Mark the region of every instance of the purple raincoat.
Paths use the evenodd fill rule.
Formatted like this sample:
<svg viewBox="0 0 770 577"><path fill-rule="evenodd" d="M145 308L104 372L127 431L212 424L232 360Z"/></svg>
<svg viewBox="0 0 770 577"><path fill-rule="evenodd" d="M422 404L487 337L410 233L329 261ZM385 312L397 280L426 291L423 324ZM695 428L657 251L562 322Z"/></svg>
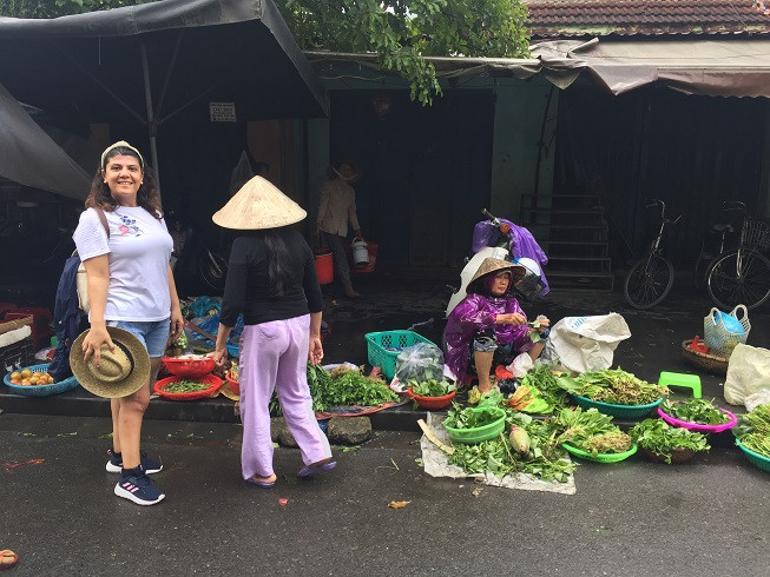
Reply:
<svg viewBox="0 0 770 577"><path fill-rule="evenodd" d="M532 345L527 325L498 325L494 323L498 314L519 313L526 316L515 297L508 295L498 297L486 296L476 293L471 293L455 307L448 317L444 337L445 363L457 381L463 381L467 373L472 344L475 334L482 330L493 328L498 345L513 344L513 351L519 353L528 351Z"/></svg>

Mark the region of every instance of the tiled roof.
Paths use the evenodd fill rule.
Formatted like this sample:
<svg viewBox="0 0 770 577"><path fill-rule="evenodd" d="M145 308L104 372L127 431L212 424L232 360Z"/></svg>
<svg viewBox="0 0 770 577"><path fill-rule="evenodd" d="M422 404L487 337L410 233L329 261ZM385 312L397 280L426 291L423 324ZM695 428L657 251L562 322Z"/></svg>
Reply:
<svg viewBox="0 0 770 577"><path fill-rule="evenodd" d="M524 0L529 10L529 23L533 38L576 37L617 35L626 36L691 35L770 34L770 0Z"/></svg>

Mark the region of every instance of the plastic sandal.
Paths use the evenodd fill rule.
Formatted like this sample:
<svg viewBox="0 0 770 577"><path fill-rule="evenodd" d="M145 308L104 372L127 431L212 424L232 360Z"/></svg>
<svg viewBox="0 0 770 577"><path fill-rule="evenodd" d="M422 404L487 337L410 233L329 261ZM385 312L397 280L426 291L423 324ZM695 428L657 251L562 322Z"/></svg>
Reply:
<svg viewBox="0 0 770 577"><path fill-rule="evenodd" d="M336 466L336 461L327 461L320 464L314 464L303 466L296 475L302 479L309 479L320 473L331 472Z"/></svg>

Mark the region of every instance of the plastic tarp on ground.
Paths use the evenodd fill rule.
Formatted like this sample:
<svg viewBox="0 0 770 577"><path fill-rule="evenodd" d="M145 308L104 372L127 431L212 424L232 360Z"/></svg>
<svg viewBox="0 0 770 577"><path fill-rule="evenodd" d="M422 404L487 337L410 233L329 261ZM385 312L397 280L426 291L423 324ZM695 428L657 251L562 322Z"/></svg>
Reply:
<svg viewBox="0 0 770 577"><path fill-rule="evenodd" d="M82 199L90 188L90 177L31 117L9 92L0 83L0 172L0 176L29 187L56 193L75 199Z"/></svg>

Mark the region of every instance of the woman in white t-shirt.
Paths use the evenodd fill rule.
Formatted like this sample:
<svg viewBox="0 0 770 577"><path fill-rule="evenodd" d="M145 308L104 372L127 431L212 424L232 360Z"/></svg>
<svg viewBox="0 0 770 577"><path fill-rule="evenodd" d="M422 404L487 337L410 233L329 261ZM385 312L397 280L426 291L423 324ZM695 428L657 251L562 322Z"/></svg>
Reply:
<svg viewBox="0 0 770 577"><path fill-rule="evenodd" d="M106 470L122 474L114 489L115 494L141 505L154 505L166 497L147 475L159 472L163 465L139 451L142 420L150 398L149 384L154 381L169 337L176 338L183 329L183 320L172 272L169 264L173 243L161 214L160 202L152 176L146 171L142 154L124 140L107 147L102 154L100 168L95 177L73 238L87 273L90 308L90 329L83 342L84 355L98 363L102 346L114 347L106 326L116 326L132 333L145 345L152 360L150 383L131 396L112 400L113 439ZM109 235L102 221L102 214L109 229Z"/></svg>

